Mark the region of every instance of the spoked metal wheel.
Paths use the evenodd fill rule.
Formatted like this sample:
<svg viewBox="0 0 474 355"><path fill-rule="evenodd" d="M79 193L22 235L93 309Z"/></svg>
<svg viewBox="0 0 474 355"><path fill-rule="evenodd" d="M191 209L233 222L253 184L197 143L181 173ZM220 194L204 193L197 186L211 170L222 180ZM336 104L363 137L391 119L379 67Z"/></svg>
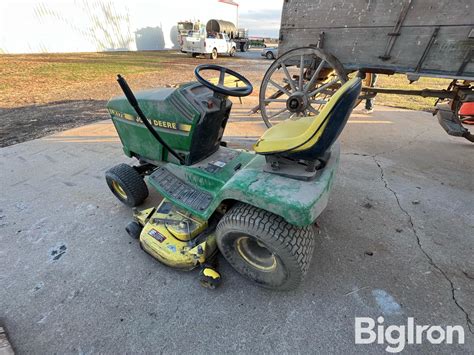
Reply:
<svg viewBox="0 0 474 355"><path fill-rule="evenodd" d="M331 97L348 79L343 67L337 58L321 49L309 47L304 47L289 51L278 58L267 71L261 84L259 102L261 115L267 127L289 118L294 119L319 114Z"/></svg>

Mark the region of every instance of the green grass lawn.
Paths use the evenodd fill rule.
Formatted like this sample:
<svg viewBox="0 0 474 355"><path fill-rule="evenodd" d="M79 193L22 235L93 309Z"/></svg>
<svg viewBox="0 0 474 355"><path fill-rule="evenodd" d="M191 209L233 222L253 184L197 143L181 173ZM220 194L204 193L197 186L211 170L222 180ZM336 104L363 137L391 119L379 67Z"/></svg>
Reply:
<svg viewBox="0 0 474 355"><path fill-rule="evenodd" d="M149 52L112 52L90 53L9 55L0 53L0 107L15 107L26 105L73 99L106 99L110 92L110 85L115 85L114 79L119 72L132 80L140 78L140 84L147 86L174 84L192 79L192 66L205 62L205 59L194 59L174 51L151 51ZM446 89L449 83L447 79L423 78L410 85L405 75L379 75L377 86L387 88L411 89L416 90L427 88L436 89ZM436 99L414 96L386 95L376 97L376 104L415 110L431 110ZM260 81L264 75L262 67L254 68L255 60L241 59L243 65L248 61L249 66L242 69L244 75L250 75ZM223 57L221 64L225 66L228 59ZM259 87L260 82L254 82L255 89ZM159 76L160 83L156 83ZM184 64L188 65L183 69Z"/></svg>
<svg viewBox="0 0 474 355"><path fill-rule="evenodd" d="M396 75L379 75L376 87L387 88L392 88L414 90L419 90L427 88L432 89L446 89L451 81L447 79L429 78L422 78L410 85L405 75L398 74ZM376 104L400 108L416 110L431 110L436 100L435 98L424 98L420 96L392 95L383 94L376 96Z"/></svg>
<svg viewBox="0 0 474 355"><path fill-rule="evenodd" d="M68 98L73 91L75 96L80 96L81 91L85 92L92 87L99 87L119 73L126 75L135 75L150 72L158 72L164 68L161 63L169 58L169 53L159 54L155 52L107 52L105 53L39 54L29 55L0 55L0 106L13 107L24 104L33 103L44 103L61 100Z"/></svg>
<svg viewBox="0 0 474 355"><path fill-rule="evenodd" d="M2 76L0 83L4 87L11 87L19 81L29 80L33 83L37 80L48 80L52 79L62 81L68 81L75 82L83 80L95 80L115 74L119 72L126 74L135 74L159 70L159 65L166 57L157 55L151 52L111 52L108 53L53 54L25 55L2 55L0 58L1 67L0 72Z"/></svg>

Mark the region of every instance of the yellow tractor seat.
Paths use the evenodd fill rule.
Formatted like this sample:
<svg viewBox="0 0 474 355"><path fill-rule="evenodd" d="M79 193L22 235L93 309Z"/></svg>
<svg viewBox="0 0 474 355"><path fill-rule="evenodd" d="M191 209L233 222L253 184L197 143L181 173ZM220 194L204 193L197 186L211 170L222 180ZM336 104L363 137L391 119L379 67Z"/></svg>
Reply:
<svg viewBox="0 0 474 355"><path fill-rule="evenodd" d="M317 159L325 154L338 137L345 125L353 109L361 90L361 79L357 77L345 83L331 98L320 113L315 118L314 116L306 117L295 120L288 119L268 129L257 142L254 146L255 153L265 155L279 155L290 158L312 161Z"/></svg>

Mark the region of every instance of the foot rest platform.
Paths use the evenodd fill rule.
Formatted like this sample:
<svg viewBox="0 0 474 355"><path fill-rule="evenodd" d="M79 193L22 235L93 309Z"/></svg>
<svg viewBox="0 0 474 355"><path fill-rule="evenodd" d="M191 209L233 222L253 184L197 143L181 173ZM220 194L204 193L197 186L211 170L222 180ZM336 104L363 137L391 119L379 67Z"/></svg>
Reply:
<svg viewBox="0 0 474 355"><path fill-rule="evenodd" d="M209 193L195 188L182 180L168 170L164 167L160 167L150 175L150 181L155 188L160 192L163 192L167 198L176 200L194 210L203 211L207 209L213 200L213 196Z"/></svg>

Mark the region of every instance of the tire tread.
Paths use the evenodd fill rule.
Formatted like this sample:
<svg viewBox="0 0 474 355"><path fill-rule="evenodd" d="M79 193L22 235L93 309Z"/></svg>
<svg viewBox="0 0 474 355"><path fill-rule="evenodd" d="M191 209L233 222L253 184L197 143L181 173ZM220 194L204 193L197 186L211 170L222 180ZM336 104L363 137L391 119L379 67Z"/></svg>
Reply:
<svg viewBox="0 0 474 355"><path fill-rule="evenodd" d="M275 247L288 250L292 258L286 261L291 264L287 266L295 271L296 277L287 281L287 283L280 289L290 289L296 287L303 279L309 268L315 244L314 232L312 226L302 227L298 227L290 224L281 217L272 213L244 203L236 203L220 221L217 227L217 235L219 236L225 229L232 228L239 228L243 231L250 230L260 233L264 233L273 236ZM224 252L224 256L227 257Z"/></svg>
<svg viewBox="0 0 474 355"><path fill-rule="evenodd" d="M108 184L110 179L119 182L122 187L126 190L128 200L124 201L119 198L123 203L131 207L139 206L148 196L149 192L147 187L144 181L142 176L132 167L126 164L122 163L115 166L109 169L106 173L106 177ZM112 189L111 185L108 186Z"/></svg>

